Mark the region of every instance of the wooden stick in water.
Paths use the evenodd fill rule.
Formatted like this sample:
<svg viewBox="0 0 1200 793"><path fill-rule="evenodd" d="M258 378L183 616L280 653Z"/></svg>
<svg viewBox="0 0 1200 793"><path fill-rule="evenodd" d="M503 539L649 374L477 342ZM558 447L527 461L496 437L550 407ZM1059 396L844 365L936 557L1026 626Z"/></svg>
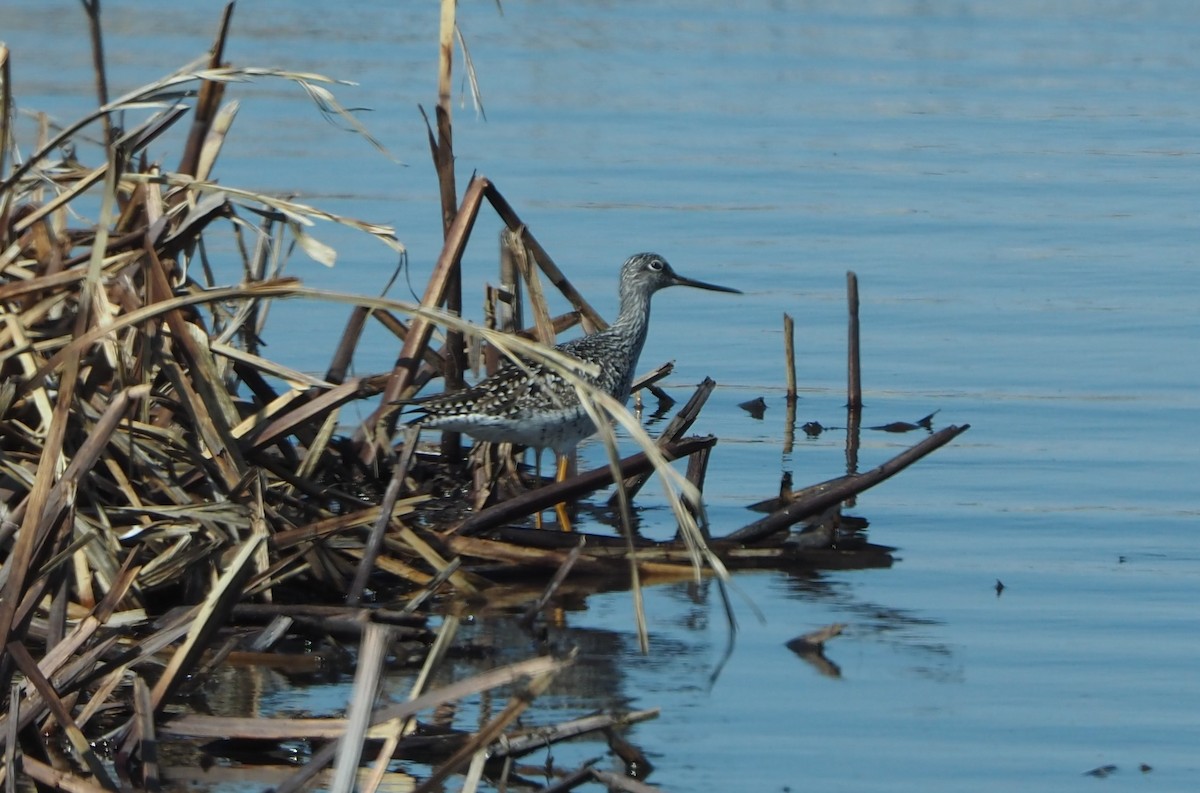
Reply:
<svg viewBox="0 0 1200 793"><path fill-rule="evenodd" d="M862 409L859 333L859 297L857 275L852 271L847 271L847 278L849 313L848 376L848 407L854 410Z"/></svg>
<svg viewBox="0 0 1200 793"><path fill-rule="evenodd" d="M786 380L787 385L784 440L783 454L790 454L794 446L797 394L797 383L795 363L794 330L794 319L785 312L783 316L784 322L784 333Z"/></svg>
<svg viewBox="0 0 1200 793"><path fill-rule="evenodd" d="M795 364L794 333L794 319L785 312L783 316L784 328L785 360L787 389L787 399L789 403L794 403L797 398L797 384Z"/></svg>

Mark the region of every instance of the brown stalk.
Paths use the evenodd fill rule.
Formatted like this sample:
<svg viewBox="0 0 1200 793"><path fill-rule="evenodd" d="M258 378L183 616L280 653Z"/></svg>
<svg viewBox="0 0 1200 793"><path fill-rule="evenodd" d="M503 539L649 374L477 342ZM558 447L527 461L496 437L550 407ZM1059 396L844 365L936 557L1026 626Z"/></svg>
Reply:
<svg viewBox="0 0 1200 793"><path fill-rule="evenodd" d="M338 384L343 383L353 359L353 355L365 326L367 318L373 312L366 306L356 306L352 311L324 379L331 383Z"/></svg>
<svg viewBox="0 0 1200 793"><path fill-rule="evenodd" d="M195 106L195 116L177 171L182 174L197 175L204 143L211 128L225 90L225 83L211 80L203 80ZM208 68L215 69L221 66L235 2L228 2L224 8L217 36L210 51Z"/></svg>
<svg viewBox="0 0 1200 793"><path fill-rule="evenodd" d="M852 271L847 271L847 295L849 312L848 331L848 395L847 406L852 410L861 410L862 406L861 368L860 357L859 324L859 303L858 282L856 274Z"/></svg>
<svg viewBox="0 0 1200 793"><path fill-rule="evenodd" d="M11 123L12 100L11 73L8 48L0 42L0 177L3 177L6 168L12 130ZM8 247L12 192L5 190L0 192L0 251Z"/></svg>
<svg viewBox="0 0 1200 793"><path fill-rule="evenodd" d="M105 106L109 101L100 17L101 11L101 5L100 0L81 0L88 19L98 100L98 106ZM110 116L105 115L102 120L105 142L110 145L114 139Z"/></svg>
<svg viewBox="0 0 1200 793"><path fill-rule="evenodd" d="M511 253L519 273L527 288L529 305L534 317L535 339L548 346L553 346L556 341L556 335L540 280L530 260L530 250L524 243L522 237L522 232L512 232L513 245Z"/></svg>
<svg viewBox="0 0 1200 793"><path fill-rule="evenodd" d="M449 240L457 212L457 197L451 113L451 80L456 22L456 0L441 0L438 69L438 101L436 109L437 135L436 143L430 133L431 151L438 179L442 213L444 239ZM446 354L443 372L446 390L459 390L463 388L466 363L463 332L452 327L446 334ZM461 262L449 271L444 302L448 312L461 316L463 304ZM458 462L462 453L460 432L442 432L441 443L442 456L450 463Z"/></svg>
<svg viewBox="0 0 1200 793"><path fill-rule="evenodd" d="M785 360L786 376L786 397L789 403L794 403L797 398L797 384L795 360L794 331L794 319L785 312L783 316L784 328Z"/></svg>

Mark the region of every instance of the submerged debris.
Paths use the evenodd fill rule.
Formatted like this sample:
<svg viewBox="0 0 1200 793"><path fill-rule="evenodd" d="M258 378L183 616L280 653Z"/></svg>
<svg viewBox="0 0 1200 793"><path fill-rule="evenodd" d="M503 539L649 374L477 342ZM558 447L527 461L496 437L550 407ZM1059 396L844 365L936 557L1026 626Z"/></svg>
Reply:
<svg viewBox="0 0 1200 793"><path fill-rule="evenodd" d="M764 418L767 407L766 401L762 396L758 398L740 403L738 407L747 412L753 419L761 420Z"/></svg>

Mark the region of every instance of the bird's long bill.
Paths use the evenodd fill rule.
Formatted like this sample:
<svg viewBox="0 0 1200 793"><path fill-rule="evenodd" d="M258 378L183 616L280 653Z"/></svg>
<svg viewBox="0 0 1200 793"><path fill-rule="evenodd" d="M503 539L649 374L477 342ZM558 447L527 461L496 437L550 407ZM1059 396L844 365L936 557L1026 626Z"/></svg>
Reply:
<svg viewBox="0 0 1200 793"><path fill-rule="evenodd" d="M742 290L708 283L688 278L681 276L675 273L673 285L687 286L711 291L715 291L728 293L743 294Z"/></svg>

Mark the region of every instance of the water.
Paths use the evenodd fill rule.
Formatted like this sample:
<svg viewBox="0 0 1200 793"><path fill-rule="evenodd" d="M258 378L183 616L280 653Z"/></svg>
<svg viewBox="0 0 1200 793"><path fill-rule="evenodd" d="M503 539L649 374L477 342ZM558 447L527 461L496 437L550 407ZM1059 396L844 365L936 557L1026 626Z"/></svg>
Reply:
<svg viewBox="0 0 1200 793"><path fill-rule="evenodd" d="M710 687L728 635L712 589L664 586L647 591L653 653L637 654L627 593L599 593L566 617L559 639L585 648L580 667L544 704L552 721L615 703L664 711L628 733L657 766L649 781L670 790L1090 790L1095 785L1192 790L1200 770L1200 624L1196 430L1198 334L1195 262L1200 9L1191 3L875 2L856 3L508 3L463 5L460 20L482 83L487 121L460 105L454 134L461 180L474 169L492 179L584 293L611 317L615 268L629 252L658 249L685 275L744 288L745 298L670 291L659 296L643 366L677 360L670 390L681 398L706 374L721 384L696 428L720 436L705 491L718 532L752 520L742 505L771 495L784 467L804 485L842 472L842 437L834 431L783 452L782 312L797 316L800 420L843 425L845 270L860 275L866 426L938 413L935 425L971 423L968 434L858 500L874 541L899 547L893 568L798 577L770 572L737 577L739 629L734 655ZM436 189L417 105L434 106L434 7L359 1L332 15L319 6L245 0L237 8L229 57L236 62L286 66L358 81L337 91L345 105L375 108L363 120L405 166L393 165L356 137L334 130L281 82L234 87L244 105L218 173L228 183L292 192L337 212L393 224L411 252L413 284L423 284L440 244ZM77 3L5 1L1 10L19 100L68 120L90 105L91 79ZM105 6L114 94L154 79L208 46L218 8L131 2ZM346 310L281 303L272 310L269 354L304 369L324 370ZM298 258L291 269L314 285L377 293L395 264L386 250L331 227L313 230L342 254L331 272ZM786 640L834 621L848 626L826 651L842 675L828 678L785 648ZM494 218L479 223L466 262L481 280L495 272ZM866 432L860 465L873 467L917 438ZM514 658L528 654L499 623L481 619L470 635L507 644ZM650 531L670 529L655 488L645 490L641 519ZM386 369L396 351L381 340L355 363L361 373ZM735 404L762 395L770 405L763 422L748 418ZM563 765L600 753L590 744L555 749ZM1103 784L1083 772L1108 763L1120 770ZM313 698L336 710L343 688ZM166 139L159 150L171 162L180 148Z"/></svg>

